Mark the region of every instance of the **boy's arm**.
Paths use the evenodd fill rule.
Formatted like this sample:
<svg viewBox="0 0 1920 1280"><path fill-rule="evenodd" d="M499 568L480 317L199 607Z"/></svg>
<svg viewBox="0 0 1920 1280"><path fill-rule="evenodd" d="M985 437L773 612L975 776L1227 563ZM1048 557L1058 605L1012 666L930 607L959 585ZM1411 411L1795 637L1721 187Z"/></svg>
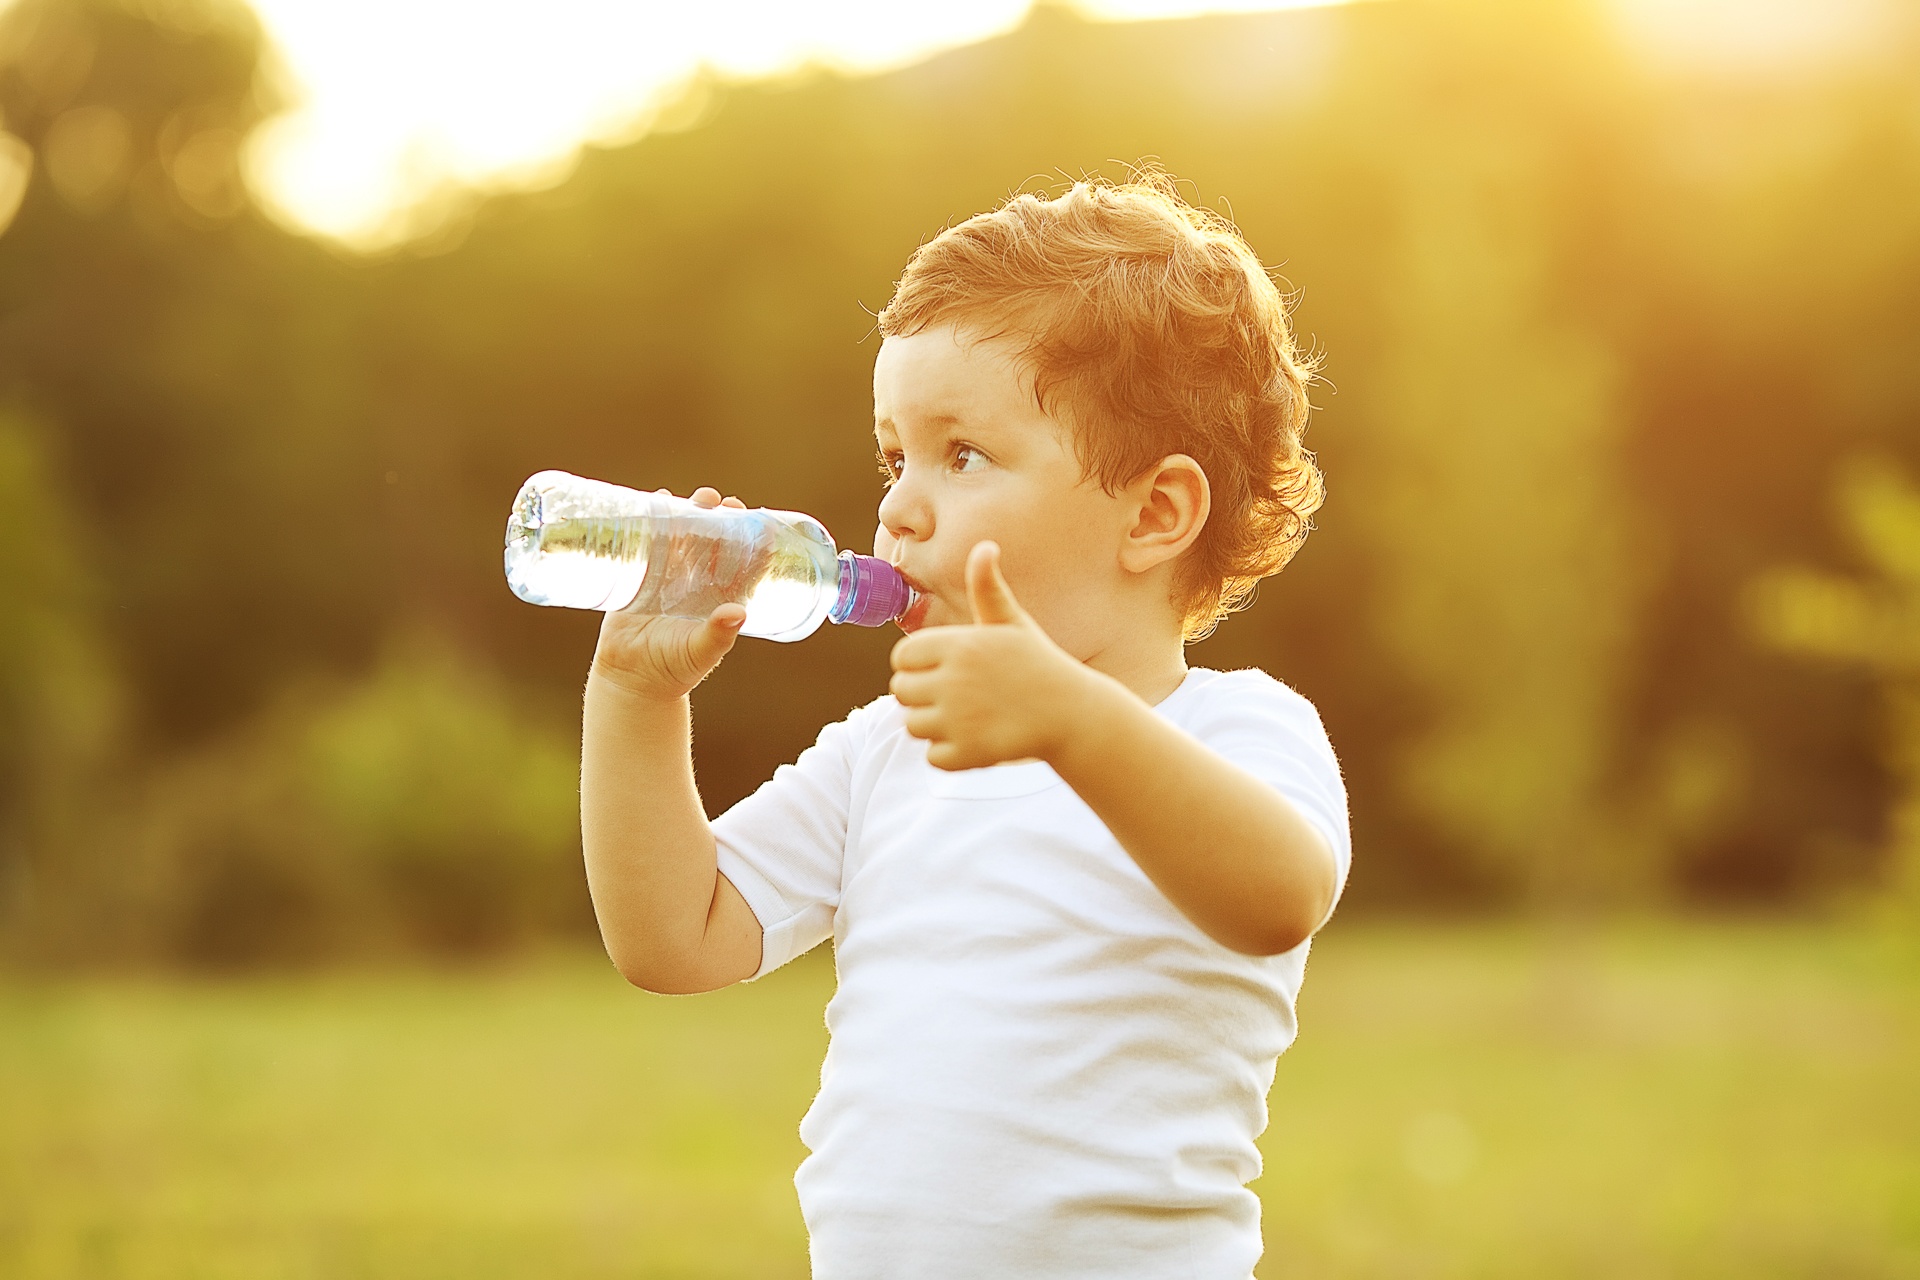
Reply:
<svg viewBox="0 0 1920 1280"><path fill-rule="evenodd" d="M585 694L582 755L582 834L587 876L596 916L609 957L628 981L655 992L681 994L711 990L752 977L761 963L761 926L739 891L717 870L715 841L696 788L691 765L689 698L663 698L605 669L597 657Z"/></svg>
<svg viewBox="0 0 1920 1280"><path fill-rule="evenodd" d="M605 615L585 693L583 713L581 800L582 843L591 898L609 958L631 983L657 992L680 994L716 989L751 977L760 966L762 929L738 889L717 870L716 843L694 781L691 758L689 693L728 653L746 616L740 604L726 604L703 621L613 612ZM704 487L691 496L696 503L711 507L723 501L716 491Z"/></svg>
<svg viewBox="0 0 1920 1280"><path fill-rule="evenodd" d="M967 572L978 626L930 628L895 646L893 693L907 709L908 732L929 740L928 761L938 767L963 770L1031 756L1045 760L1073 787L1160 890L1199 928L1222 945L1247 954L1278 954L1308 939L1332 907L1339 877L1334 852L1294 806L1272 787L1167 722L1124 685L1066 655L1021 609L1000 577L993 552L977 552Z"/></svg>
<svg viewBox="0 0 1920 1280"><path fill-rule="evenodd" d="M1338 868L1325 840L1280 792L1166 721L1120 683L1082 666L1087 682L1066 695L1060 710L1067 728L1044 758L1096 813L1154 884L1200 929L1224 946L1247 954L1266 955L1288 951L1310 937L1332 907Z"/></svg>

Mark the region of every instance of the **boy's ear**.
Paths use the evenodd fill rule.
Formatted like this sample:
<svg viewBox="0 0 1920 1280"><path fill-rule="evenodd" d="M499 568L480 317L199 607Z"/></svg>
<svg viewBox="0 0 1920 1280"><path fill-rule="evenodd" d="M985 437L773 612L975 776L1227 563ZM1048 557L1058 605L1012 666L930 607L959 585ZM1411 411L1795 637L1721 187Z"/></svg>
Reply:
<svg viewBox="0 0 1920 1280"><path fill-rule="evenodd" d="M1179 557L1195 542L1210 513L1210 487L1204 471L1193 458L1175 453L1149 468L1123 491L1135 506L1134 522L1121 548L1121 567L1136 573L1145 572Z"/></svg>

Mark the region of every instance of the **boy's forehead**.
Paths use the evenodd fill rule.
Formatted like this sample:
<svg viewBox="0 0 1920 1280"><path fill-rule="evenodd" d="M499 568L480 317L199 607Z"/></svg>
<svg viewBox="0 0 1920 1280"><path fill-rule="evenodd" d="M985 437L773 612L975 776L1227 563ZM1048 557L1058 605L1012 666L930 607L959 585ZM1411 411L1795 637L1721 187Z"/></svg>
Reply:
<svg viewBox="0 0 1920 1280"><path fill-rule="evenodd" d="M874 406L876 430L896 432L918 428L940 429L958 424L980 428L1009 418L1039 413L1033 396L1032 379L1009 342L961 334L948 325L888 338L883 342L874 370Z"/></svg>

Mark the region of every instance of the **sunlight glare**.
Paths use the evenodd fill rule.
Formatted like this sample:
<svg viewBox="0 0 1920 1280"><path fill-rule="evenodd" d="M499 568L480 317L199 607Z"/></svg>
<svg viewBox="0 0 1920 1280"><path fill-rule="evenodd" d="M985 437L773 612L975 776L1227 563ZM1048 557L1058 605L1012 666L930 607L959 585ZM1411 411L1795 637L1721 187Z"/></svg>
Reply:
<svg viewBox="0 0 1920 1280"><path fill-rule="evenodd" d="M972 0L968 3L901 4L891 0L708 0L700 4L626 0L297 0L252 0L276 48L294 109L263 126L248 149L248 177L265 205L290 223L368 250L403 240L418 227L409 215L444 188L542 185L565 176L581 144L619 142L637 136L680 86L702 68L727 77L769 76L811 63L848 71L880 71L1012 29L1024 19L1031 0ZM1300 7L1300 0L1085 0L1076 7L1091 18L1134 20L1211 12Z"/></svg>

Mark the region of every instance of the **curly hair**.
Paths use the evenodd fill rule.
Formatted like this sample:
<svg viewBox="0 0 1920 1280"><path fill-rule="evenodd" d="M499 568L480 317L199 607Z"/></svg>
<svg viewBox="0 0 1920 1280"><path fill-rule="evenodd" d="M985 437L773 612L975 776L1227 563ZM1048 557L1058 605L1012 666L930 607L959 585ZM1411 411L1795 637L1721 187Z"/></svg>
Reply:
<svg viewBox="0 0 1920 1280"><path fill-rule="evenodd" d="M1202 532L1176 570L1175 601L1187 640L1198 639L1249 600L1259 579L1279 572L1302 545L1325 495L1321 474L1302 442L1316 362L1297 348L1286 299L1229 219L1186 202L1164 172L1140 169L1128 181L1082 180L1055 197L1024 193L942 232L915 251L878 323L883 336L906 336L945 323L982 338L1018 337L1040 408L1069 427L1083 469L1113 493L1171 454L1185 453L1207 476L1212 508Z"/></svg>

